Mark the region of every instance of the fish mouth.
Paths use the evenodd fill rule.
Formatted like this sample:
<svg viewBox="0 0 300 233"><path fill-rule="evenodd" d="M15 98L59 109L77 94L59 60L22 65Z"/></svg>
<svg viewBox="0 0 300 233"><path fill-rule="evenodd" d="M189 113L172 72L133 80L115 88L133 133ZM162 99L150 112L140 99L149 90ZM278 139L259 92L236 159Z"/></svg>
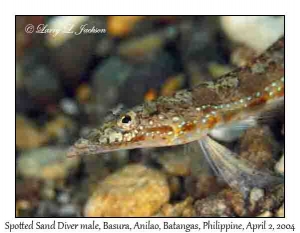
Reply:
<svg viewBox="0 0 300 233"><path fill-rule="evenodd" d="M88 140L83 138L78 139L73 146L71 146L67 152L67 157L82 156L86 155L90 155L102 153L107 152L107 148L104 147L106 146L102 146L93 144Z"/></svg>
<svg viewBox="0 0 300 233"><path fill-rule="evenodd" d="M78 140L77 140L73 146L71 146L67 152L67 157L72 157L84 155L91 154L90 148L90 144L88 140L82 138Z"/></svg>
<svg viewBox="0 0 300 233"><path fill-rule="evenodd" d="M78 139L73 146L71 146L67 152L67 157L83 156L88 155L93 155L103 153L112 152L110 151L118 150L118 148L112 148L111 146L99 145L91 143L89 140L82 138Z"/></svg>

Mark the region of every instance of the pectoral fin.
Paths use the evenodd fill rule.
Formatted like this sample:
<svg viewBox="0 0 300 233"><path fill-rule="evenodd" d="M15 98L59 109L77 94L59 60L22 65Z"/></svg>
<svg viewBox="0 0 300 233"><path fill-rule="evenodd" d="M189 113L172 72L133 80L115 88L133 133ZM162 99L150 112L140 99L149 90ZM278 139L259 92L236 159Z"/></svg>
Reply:
<svg viewBox="0 0 300 233"><path fill-rule="evenodd" d="M283 182L283 178L277 176L272 172L268 170L258 170L254 168L250 163L242 159L235 153L231 151L214 140L208 136L199 141L200 146L203 151L206 158L216 174L217 175L225 180L230 186L239 190L243 193L244 197L247 197L250 190L255 187L260 188L265 188L272 185Z"/></svg>

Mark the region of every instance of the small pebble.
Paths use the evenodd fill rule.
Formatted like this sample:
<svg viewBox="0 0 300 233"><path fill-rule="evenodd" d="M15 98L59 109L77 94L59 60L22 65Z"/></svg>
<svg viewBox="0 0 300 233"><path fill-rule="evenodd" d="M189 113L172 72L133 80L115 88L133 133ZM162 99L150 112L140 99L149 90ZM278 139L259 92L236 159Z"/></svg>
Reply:
<svg viewBox="0 0 300 233"><path fill-rule="evenodd" d="M138 22L144 18L146 16L109 16L108 19L108 34L112 36L123 37L129 34L137 22Z"/></svg>
<svg viewBox="0 0 300 233"><path fill-rule="evenodd" d="M251 48L258 52L262 52L266 49L284 34L284 17L262 16L222 16L220 17L222 27L225 32L233 41L246 45Z"/></svg>
<svg viewBox="0 0 300 233"><path fill-rule="evenodd" d="M44 187L41 191L41 197L46 200L52 200L54 199L56 194L54 189L52 188L54 187Z"/></svg>
<svg viewBox="0 0 300 233"><path fill-rule="evenodd" d="M244 134L241 139L240 146L240 157L250 162L254 167L258 169L265 168L271 169L274 165L274 161L273 157L278 151L278 142L276 141L272 132L267 126L260 126L254 127L248 129Z"/></svg>
<svg viewBox="0 0 300 233"><path fill-rule="evenodd" d="M48 47L49 51L47 55L49 56L50 62L56 71L58 71L65 87L73 88L78 85L82 77L90 77L90 74L87 75L87 71L91 70L90 66L94 61L95 52L97 44L102 37L106 35L101 32L93 33L78 33L81 31L80 26L84 27L85 31L91 31L93 27L99 29L106 29L106 20L104 16L60 16L53 19L58 19L58 23L60 27L64 22L69 21L72 25L72 20L76 21L73 28L74 33L66 34L68 33L60 33L58 37L52 38L48 37ZM67 23L63 26L68 27ZM74 32L78 32L77 36ZM68 17L71 17L70 22Z"/></svg>
<svg viewBox="0 0 300 233"><path fill-rule="evenodd" d="M197 201L194 207L196 211L196 216L203 217L218 217L222 216L233 217L234 215L231 210L230 207L227 206L225 199L221 198L222 199L216 198L217 199L211 198L205 198L205 199Z"/></svg>
<svg viewBox="0 0 300 233"><path fill-rule="evenodd" d="M71 171L76 170L79 164L80 159L79 157L69 158L66 155L67 149L63 149L52 147L45 147L31 150L21 153L21 154L17 162L17 169L20 174L25 177L43 179L41 180L49 181L61 179L65 179L69 175Z"/></svg>
<svg viewBox="0 0 300 233"><path fill-rule="evenodd" d="M261 217L265 218L268 217L272 217L273 215L270 211L266 211L256 216L257 217Z"/></svg>
<svg viewBox="0 0 300 233"><path fill-rule="evenodd" d="M95 50L97 55L101 57L108 57L113 50L115 49L116 45L116 41L115 41L110 38L112 37L106 36L99 41Z"/></svg>
<svg viewBox="0 0 300 233"><path fill-rule="evenodd" d="M250 193L250 203L254 205L257 201L264 197L264 190L257 188L253 188Z"/></svg>
<svg viewBox="0 0 300 233"><path fill-rule="evenodd" d="M44 131L48 138L54 139L59 142L63 144L64 143L68 143L69 136L75 133L76 127L76 126L72 119L63 115L58 115L52 120L48 122L47 123L44 128Z"/></svg>
<svg viewBox="0 0 300 233"><path fill-rule="evenodd" d="M285 214L285 211L284 204L277 210L276 215L278 217L285 217L284 212Z"/></svg>
<svg viewBox="0 0 300 233"><path fill-rule="evenodd" d="M119 102L117 101L120 94L118 90L120 86L129 76L133 68L131 64L126 61L115 56L110 56L100 65L96 67L92 75L91 88L92 86L92 95L94 96L96 103L96 107L91 111L95 111L99 119L106 116L108 111L112 108L116 106Z"/></svg>
<svg viewBox="0 0 300 233"><path fill-rule="evenodd" d="M47 33L46 36L46 42L50 47L55 48L60 46L68 40L74 36L76 36L75 33L64 33L64 31L66 31L71 30L76 32L80 32L79 27L82 25L86 24L87 20L88 20L89 16L56 16L51 18L51 20L47 23L49 23L48 28L53 29L57 29L61 31L60 33L55 33L57 34L51 33Z"/></svg>
<svg viewBox="0 0 300 233"><path fill-rule="evenodd" d="M84 210L84 215L87 217L141 217L151 216L157 212L162 205L168 202L170 195L170 193L166 177L165 175L158 171L141 165L129 165L109 176L99 184L93 194L89 199Z"/></svg>
<svg viewBox="0 0 300 233"><path fill-rule="evenodd" d="M53 217L58 216L59 207L55 202L47 200L41 200L37 209L34 217Z"/></svg>
<svg viewBox="0 0 300 233"><path fill-rule="evenodd" d="M158 213L153 216L156 217L190 217L195 216L195 212L193 208L193 198L189 197L186 198L186 199L182 201L175 204L169 204L169 203L162 206L162 207Z"/></svg>
<svg viewBox="0 0 300 233"><path fill-rule="evenodd" d="M32 204L29 201L25 200L18 200L16 203L16 216L19 217L24 217L24 214L27 218L27 216L30 217L31 213L30 213L32 208Z"/></svg>
<svg viewBox="0 0 300 233"><path fill-rule="evenodd" d="M173 198L180 197L181 193L182 195L182 190L181 183L179 177L175 176L171 176L167 178L169 179L168 180L171 196Z"/></svg>
<svg viewBox="0 0 300 233"><path fill-rule="evenodd" d="M64 113L71 115L78 115L79 111L77 104L71 99L67 98L65 98L60 101L60 106Z"/></svg>
<svg viewBox="0 0 300 233"><path fill-rule="evenodd" d="M249 200L250 204L249 208L250 212L256 211L255 210L257 206L258 201L262 199L264 196L264 190L262 189L257 188L253 188L250 193L250 195Z"/></svg>
<svg viewBox="0 0 300 233"><path fill-rule="evenodd" d="M161 91L161 95L164 96L173 96L176 92L177 91L183 88L185 80L185 78L184 74L177 74L179 75L172 76L167 79L163 85Z"/></svg>
<svg viewBox="0 0 300 233"><path fill-rule="evenodd" d="M282 206L285 197L284 188L284 184L280 184L267 191L264 198L259 200L257 204L258 208L256 209L260 210L264 210L273 212Z"/></svg>
<svg viewBox="0 0 300 233"><path fill-rule="evenodd" d="M91 98L92 93L91 88L88 84L81 84L76 90L76 96L77 100L81 103L85 103L89 101Z"/></svg>
<svg viewBox="0 0 300 233"><path fill-rule="evenodd" d="M185 184L186 192L190 195L195 198L200 199L207 197L220 191L224 188L224 185L219 184L217 180L217 177L212 175L201 173L203 174L195 174L190 176L185 179Z"/></svg>
<svg viewBox="0 0 300 233"><path fill-rule="evenodd" d="M59 208L58 213L59 217L80 217L79 215L79 211L77 207L75 205L71 204L66 204Z"/></svg>
<svg viewBox="0 0 300 233"><path fill-rule="evenodd" d="M215 195L211 195L207 198L201 199L195 202L194 207L196 211L197 216L202 217L224 217L245 216L247 212L245 208L245 204L243 196L241 193L231 189L224 189L224 190Z"/></svg>
<svg viewBox="0 0 300 233"><path fill-rule="evenodd" d="M41 183L39 180L35 179L23 179L21 180L17 179L16 182L16 200L25 200L29 201L33 203L40 199L40 195Z"/></svg>
<svg viewBox="0 0 300 233"><path fill-rule="evenodd" d="M283 175L284 175L285 168L284 163L285 165L284 158L284 154L283 154L280 159L276 164L275 167L275 171L280 174Z"/></svg>
<svg viewBox="0 0 300 233"><path fill-rule="evenodd" d="M168 151L170 152L165 152L164 154L159 156L158 159L159 163L161 163L163 167L170 175L177 176L186 176L190 175L191 171L191 159L189 156L185 156L181 154L176 153L172 153L172 151Z"/></svg>
<svg viewBox="0 0 300 233"><path fill-rule="evenodd" d="M70 194L67 192L61 192L57 197L58 202L62 204L66 204L70 202Z"/></svg>
<svg viewBox="0 0 300 233"><path fill-rule="evenodd" d="M48 139L47 135L40 130L28 119L20 115L16 115L16 147L20 149L31 149L39 147L47 142L49 138Z"/></svg>
<svg viewBox="0 0 300 233"><path fill-rule="evenodd" d="M119 49L118 47L118 52L122 58L123 57L130 58L134 60L139 59L146 59L146 57L150 56L157 51L162 49L162 48L170 39L174 39L174 38L177 34L177 32L175 28L170 27L163 30L159 32L152 33L142 37L138 37L130 40L126 40L120 44Z"/></svg>
<svg viewBox="0 0 300 233"><path fill-rule="evenodd" d="M126 106L132 106L140 104L144 99L145 95L150 89L159 90L162 83L164 83L167 78L175 74L176 66L176 61L174 57L170 52L161 49L152 56L147 60L143 60L134 64L131 71L126 77L126 73L120 73L125 76L126 78L122 84L119 91L119 98L117 102L122 102ZM131 95L128 95L128 90L131 90ZM140 78L143 77L143 79ZM147 80L147 82L144 81Z"/></svg>
<svg viewBox="0 0 300 233"><path fill-rule="evenodd" d="M61 86L59 78L58 72L47 64L40 64L33 61L32 64L27 64L26 73L24 69L24 85L26 90L31 97L35 100L42 104L47 103L52 103L59 99L61 95ZM37 53L32 55L34 57L33 60L43 59L43 57ZM40 61L35 61L38 62Z"/></svg>

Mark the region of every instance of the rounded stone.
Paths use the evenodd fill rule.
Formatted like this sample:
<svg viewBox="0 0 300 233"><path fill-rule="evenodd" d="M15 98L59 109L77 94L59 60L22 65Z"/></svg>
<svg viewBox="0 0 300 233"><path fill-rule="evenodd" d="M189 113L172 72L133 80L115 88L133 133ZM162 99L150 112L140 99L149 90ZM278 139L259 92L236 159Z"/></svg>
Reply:
<svg viewBox="0 0 300 233"><path fill-rule="evenodd" d="M30 178L35 178L43 180L57 180L66 178L70 172L75 170L78 166L80 161L80 157L68 158L66 154L67 149L64 149L52 147L45 147L43 148L35 149L27 151L21 154L17 162L17 169L20 174L25 177Z"/></svg>
<svg viewBox="0 0 300 233"><path fill-rule="evenodd" d="M48 141L48 138L46 134L38 129L38 128L32 121L25 117L17 114L16 119L16 146L17 148L22 150L31 149L39 147Z"/></svg>
<svg viewBox="0 0 300 233"><path fill-rule="evenodd" d="M167 203L170 197L170 193L166 177L164 174L156 170L140 165L129 165L124 168L109 176L100 183L88 201L85 207L84 215L88 217L134 217L132 216L139 217L151 216L157 212L163 204Z"/></svg>
<svg viewBox="0 0 300 233"><path fill-rule="evenodd" d="M284 204L282 204L282 205L276 212L276 217L285 217L285 213Z"/></svg>
<svg viewBox="0 0 300 233"><path fill-rule="evenodd" d="M250 203L254 205L255 205L257 201L258 201L264 197L264 190L262 189L257 188L253 188L250 193Z"/></svg>
<svg viewBox="0 0 300 233"><path fill-rule="evenodd" d="M284 154L283 154L280 159L276 164L275 167L275 171L280 174L283 175L284 175Z"/></svg>

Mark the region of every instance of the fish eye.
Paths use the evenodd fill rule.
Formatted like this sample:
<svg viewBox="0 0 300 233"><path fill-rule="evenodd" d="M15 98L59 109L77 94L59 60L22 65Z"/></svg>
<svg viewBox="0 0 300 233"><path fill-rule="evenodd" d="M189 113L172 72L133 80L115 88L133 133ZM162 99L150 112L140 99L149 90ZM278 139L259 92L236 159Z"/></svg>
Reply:
<svg viewBox="0 0 300 233"><path fill-rule="evenodd" d="M127 115L125 115L124 117L123 115L121 122L125 124L126 124L130 123L132 119L131 120L131 116Z"/></svg>
<svg viewBox="0 0 300 233"><path fill-rule="evenodd" d="M136 115L136 113L132 111L131 111L121 116L121 117L118 121L118 123L117 123L120 128L126 131L132 130L133 129L137 126L138 122Z"/></svg>

